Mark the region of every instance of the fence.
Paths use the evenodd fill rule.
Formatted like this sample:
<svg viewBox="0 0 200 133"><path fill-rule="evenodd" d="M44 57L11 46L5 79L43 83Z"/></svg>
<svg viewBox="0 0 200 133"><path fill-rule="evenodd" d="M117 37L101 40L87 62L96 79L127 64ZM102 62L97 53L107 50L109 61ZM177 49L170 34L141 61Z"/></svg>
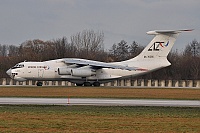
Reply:
<svg viewBox="0 0 200 133"><path fill-rule="evenodd" d="M149 79L151 80L137 79L121 79L119 80L115 80L115 81L103 84L100 86L115 86L140 87L175 87L179 88L177 87L200 88L200 80L155 80ZM9 85L31 85L36 85L36 81L29 80L27 81L22 82L16 81L12 79L8 78L4 78L0 79L0 85L6 86ZM75 86L75 84L67 81L43 81L43 86Z"/></svg>

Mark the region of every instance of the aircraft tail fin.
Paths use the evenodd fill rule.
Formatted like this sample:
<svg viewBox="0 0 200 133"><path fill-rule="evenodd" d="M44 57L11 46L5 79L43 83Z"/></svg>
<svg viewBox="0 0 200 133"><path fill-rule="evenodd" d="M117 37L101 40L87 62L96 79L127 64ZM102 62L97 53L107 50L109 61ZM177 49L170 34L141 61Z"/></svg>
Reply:
<svg viewBox="0 0 200 133"><path fill-rule="evenodd" d="M193 31L191 30L158 30L154 31L150 31L146 33L150 35L155 35L155 36L152 40L144 49L139 55L134 58L121 62L121 64L125 64L128 66L133 66L143 68L147 68L145 69L152 70L157 69L171 65L171 64L167 59L167 57L175 42L177 37L178 37L179 33L187 31Z"/></svg>
<svg viewBox="0 0 200 133"><path fill-rule="evenodd" d="M150 31L146 33L150 35L155 35L155 37L153 39L138 56L137 58L143 59L156 58L163 57L167 57L167 56L172 48L174 44L179 33L187 31L193 31L191 30L160 30L156 31Z"/></svg>

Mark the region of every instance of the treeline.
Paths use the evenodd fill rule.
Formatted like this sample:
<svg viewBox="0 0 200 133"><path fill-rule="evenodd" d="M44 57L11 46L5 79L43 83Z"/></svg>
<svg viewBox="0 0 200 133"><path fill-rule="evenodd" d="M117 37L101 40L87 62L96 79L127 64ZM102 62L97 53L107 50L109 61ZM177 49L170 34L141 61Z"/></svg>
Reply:
<svg viewBox="0 0 200 133"><path fill-rule="evenodd" d="M104 36L103 32L95 32L92 30L85 30L83 31L71 36L70 38L65 37L48 41L43 41L38 39L26 41L18 46L14 45L0 45L0 78L7 77L6 70L13 66L17 63L25 61L42 61L61 58L81 58L94 60L108 62L127 60L136 56L145 48L135 41L129 44L124 40L120 41L119 43L113 44L111 48L107 51L104 50ZM192 42L188 44L182 52L175 51L171 51L167 59L173 64L171 66L143 76L138 78L153 79L178 79L176 80L183 79L200 79L200 44L197 40L193 40Z"/></svg>

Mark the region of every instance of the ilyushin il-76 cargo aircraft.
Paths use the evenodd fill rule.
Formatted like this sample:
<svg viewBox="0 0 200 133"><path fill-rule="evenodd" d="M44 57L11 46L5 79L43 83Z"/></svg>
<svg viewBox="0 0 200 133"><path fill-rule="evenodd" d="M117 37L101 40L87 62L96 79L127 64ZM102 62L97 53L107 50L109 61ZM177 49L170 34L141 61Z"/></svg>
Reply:
<svg viewBox="0 0 200 133"><path fill-rule="evenodd" d="M119 62L114 62L108 63L102 62L83 59L73 58L65 58L46 61L40 62L22 62L17 64L13 67L8 70L7 73L12 79L20 81L33 80L37 81L37 86L42 86L42 81L69 81L74 83L78 86L100 86L101 83L105 83L121 78L126 78L132 76L136 76L148 73L171 65L171 63L167 60L167 56L172 48L179 33L186 31L192 31L190 30L156 30L147 32L147 34L155 36L152 41L148 44L140 54L134 58L127 60Z"/></svg>

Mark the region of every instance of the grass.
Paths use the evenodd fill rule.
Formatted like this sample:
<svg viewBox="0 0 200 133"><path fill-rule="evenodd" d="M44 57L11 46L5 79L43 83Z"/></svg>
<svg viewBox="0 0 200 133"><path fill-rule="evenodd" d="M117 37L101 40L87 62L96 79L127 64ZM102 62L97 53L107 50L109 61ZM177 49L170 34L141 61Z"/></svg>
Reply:
<svg viewBox="0 0 200 133"><path fill-rule="evenodd" d="M125 132L129 133L134 132L196 132L200 132L200 113L199 108L179 108L171 107L173 108L159 107L113 107L91 106L50 106L32 105L20 106L2 105L0 108L0 132L65 132L114 132L118 133Z"/></svg>
<svg viewBox="0 0 200 133"><path fill-rule="evenodd" d="M96 97L105 98L124 98L145 99L181 99L196 100L200 100L200 89L181 89L173 88L169 89L163 88L150 89L150 88L146 89L140 88L126 88L120 87L122 88L106 87L55 87L48 87L44 86L44 87L29 86L21 87L17 86L19 87L14 86L16 87L1 87L0 90L0 97L79 97L98 98Z"/></svg>
<svg viewBox="0 0 200 133"><path fill-rule="evenodd" d="M192 132L196 133L200 132L200 108L172 107L135 107L117 106L113 107L91 106L54 106L32 105L0 105L0 132L4 133L11 132L21 133L22 132L72 132L114 132L118 133L125 132L129 133L136 132L175 132ZM200 100L200 89L166 89L162 88L154 89L132 88L95 87L29 87L19 87L0 87L0 97L93 97L116 98L144 98L157 99L155 98L164 99L191 99Z"/></svg>

